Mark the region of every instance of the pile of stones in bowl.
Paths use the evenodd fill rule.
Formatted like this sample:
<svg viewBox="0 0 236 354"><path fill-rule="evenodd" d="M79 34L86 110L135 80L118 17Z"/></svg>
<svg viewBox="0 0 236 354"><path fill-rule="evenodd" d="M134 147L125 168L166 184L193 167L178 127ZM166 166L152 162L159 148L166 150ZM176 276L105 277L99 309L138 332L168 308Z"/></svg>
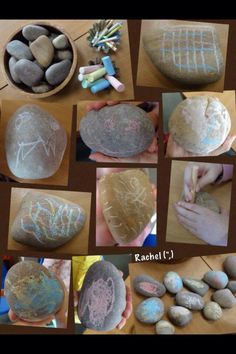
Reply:
<svg viewBox="0 0 236 354"><path fill-rule="evenodd" d="M202 280L188 277L180 277L175 271L170 271L165 274L162 283L147 275L140 275L134 278L133 285L136 292L148 298L140 303L135 310L135 316L141 322L147 324L155 324L155 330L157 334L174 334L175 330L174 326L181 327L187 326L193 319L193 315L192 311L201 311L205 319L212 321L217 321L222 317L223 313L222 309L231 309L236 303L236 299L234 295L236 292L236 256L230 255L224 261L223 265L225 272L216 270L211 270L205 273ZM162 319L164 315L165 311L164 303L160 298L166 294L167 291L175 296L175 304L169 307L167 311L168 321ZM210 301L206 302L203 297L208 291L210 287L215 290ZM191 291L183 291L183 286L189 290Z"/></svg>
<svg viewBox="0 0 236 354"><path fill-rule="evenodd" d="M10 75L14 83L18 84L22 88L33 93L44 93L50 91L64 81L70 72L73 56L72 48L67 37L63 34L51 32L45 27L37 25L26 25L22 30L22 40L15 39L9 42L6 47L6 50L10 56L9 63L8 62Z"/></svg>

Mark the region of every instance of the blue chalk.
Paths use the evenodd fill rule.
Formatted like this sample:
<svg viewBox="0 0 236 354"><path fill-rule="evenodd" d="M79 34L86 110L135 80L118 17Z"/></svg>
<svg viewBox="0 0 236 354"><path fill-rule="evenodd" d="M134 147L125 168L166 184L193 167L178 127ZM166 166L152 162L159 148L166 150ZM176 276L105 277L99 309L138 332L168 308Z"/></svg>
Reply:
<svg viewBox="0 0 236 354"><path fill-rule="evenodd" d="M108 75L112 76L115 75L115 71L114 67L110 58L110 56L106 56L102 58L102 61L104 66L106 70Z"/></svg>
<svg viewBox="0 0 236 354"><path fill-rule="evenodd" d="M93 94L94 94L107 88L111 85L110 84L106 79L100 79L96 81L95 81L93 86L90 89Z"/></svg>

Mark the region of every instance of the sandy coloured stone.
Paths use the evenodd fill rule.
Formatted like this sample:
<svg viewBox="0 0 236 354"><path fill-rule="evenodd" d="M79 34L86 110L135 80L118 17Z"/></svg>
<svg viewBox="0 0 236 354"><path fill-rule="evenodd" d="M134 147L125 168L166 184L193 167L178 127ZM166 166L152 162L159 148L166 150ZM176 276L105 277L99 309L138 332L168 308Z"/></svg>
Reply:
<svg viewBox="0 0 236 354"><path fill-rule="evenodd" d="M126 306L126 292L125 285L120 272L112 263L105 261L98 261L91 265L86 274L83 283L80 293L78 308L78 316L83 326L90 329L98 331L109 331L115 328L120 322Z"/></svg>
<svg viewBox="0 0 236 354"><path fill-rule="evenodd" d="M32 54L29 47L24 43L18 40L13 40L7 44L6 49L9 54L19 60L21 59L25 59L32 60L33 58Z"/></svg>
<svg viewBox="0 0 236 354"><path fill-rule="evenodd" d="M236 256L234 255L228 255L224 261L223 265L224 269L230 278L235 279L236 279Z"/></svg>
<svg viewBox="0 0 236 354"><path fill-rule="evenodd" d="M17 59L16 59L13 57L12 56L9 60L9 69L11 77L14 82L19 84L20 82L21 84L21 81L15 71L15 64L17 63Z"/></svg>
<svg viewBox="0 0 236 354"><path fill-rule="evenodd" d="M138 320L143 323L149 324L153 324L157 322L163 317L164 313L164 304L162 300L156 297L151 297L141 302L137 307L135 311L135 315Z"/></svg>
<svg viewBox="0 0 236 354"><path fill-rule="evenodd" d="M175 142L185 150L197 156L202 156L207 155L222 145L226 139L231 129L231 119L229 113L224 105L220 101L218 98L207 96L193 96L195 97L188 98L179 103L172 113L169 122L169 131Z"/></svg>
<svg viewBox="0 0 236 354"><path fill-rule="evenodd" d="M19 209L12 225L10 232L11 237L16 241L22 244L35 247L38 249L54 249L66 243L74 237L79 234L84 225L86 217L85 211L78 205L69 201L46 193L28 192L22 201Z"/></svg>
<svg viewBox="0 0 236 354"><path fill-rule="evenodd" d="M204 296L207 292L209 289L209 285L204 282L200 280L187 277L182 277L182 279L184 286L193 292L199 294L200 296Z"/></svg>
<svg viewBox="0 0 236 354"><path fill-rule="evenodd" d="M57 49L65 49L69 46L69 42L67 37L63 34L60 35L55 38L54 38L52 42L54 47Z"/></svg>
<svg viewBox="0 0 236 354"><path fill-rule="evenodd" d="M100 203L106 223L114 239L117 243L124 244L128 243L137 238L144 230L150 221L155 212L155 203L151 184L146 174L142 171L138 169L133 169L125 171L113 173L104 176L99 180L98 187Z"/></svg>
<svg viewBox="0 0 236 354"><path fill-rule="evenodd" d="M173 294L177 294L178 292L182 290L183 286L183 283L181 278L178 274L178 273L172 271L168 271L170 272L165 273L163 280L163 282L166 288L169 292Z"/></svg>
<svg viewBox="0 0 236 354"><path fill-rule="evenodd" d="M177 305L185 307L189 309L190 310L202 310L204 306L204 299L199 295L195 293L191 292L182 291L178 293L177 294L175 299Z"/></svg>
<svg viewBox="0 0 236 354"><path fill-rule="evenodd" d="M70 60L66 59L58 63L53 64L47 68L45 75L45 77L47 81L50 85L57 85L64 81L68 75L70 71L71 67L72 64Z"/></svg>
<svg viewBox="0 0 236 354"><path fill-rule="evenodd" d="M159 320L161 321L157 322L155 326L156 334L164 335L173 334L175 333L175 328L169 321L163 320Z"/></svg>
<svg viewBox="0 0 236 354"><path fill-rule="evenodd" d="M46 268L38 263L33 261L24 261L16 264L9 270L5 279L4 293L11 310L22 320L29 322L36 322L41 321L56 313L61 308L64 298L64 288L62 282L51 272Z"/></svg>
<svg viewBox="0 0 236 354"><path fill-rule="evenodd" d="M15 72L19 78L26 86L31 87L39 84L42 79L44 75L44 73L42 69L35 63L29 60L25 59L18 60L14 67Z"/></svg>
<svg viewBox="0 0 236 354"><path fill-rule="evenodd" d="M221 308L219 304L217 302L211 301L207 303L206 303L203 310L203 313L206 319L210 320L215 321L221 318L223 313Z"/></svg>
<svg viewBox="0 0 236 354"><path fill-rule="evenodd" d="M32 53L34 57L40 65L46 68L50 65L53 59L54 55L54 48L51 41L47 36L43 35L41 35L34 41L30 44L30 48Z"/></svg>
<svg viewBox="0 0 236 354"><path fill-rule="evenodd" d="M166 289L164 285L150 276L144 274L142 275L136 276L133 281L133 285L135 290L140 294L149 297L161 297L166 293Z"/></svg>
<svg viewBox="0 0 236 354"><path fill-rule="evenodd" d="M206 84L218 81L223 74L224 68L224 64L218 34L216 30L213 26L205 25L166 25L146 34L143 38L144 47L149 57L160 72L169 78L184 84L193 85L199 85Z"/></svg>
<svg viewBox="0 0 236 354"><path fill-rule="evenodd" d="M106 106L99 110L92 110L83 117L80 122L80 134L83 141L91 150L103 153L108 156L119 157L127 157L134 156L146 150L151 144L153 140L155 132L153 125L148 115L143 109L131 104L119 104L112 106Z"/></svg>
<svg viewBox="0 0 236 354"><path fill-rule="evenodd" d="M167 313L170 320L173 324L179 327L183 327L187 325L191 322L193 316L190 310L184 307L180 306L171 306L168 310L168 312Z"/></svg>
<svg viewBox="0 0 236 354"><path fill-rule="evenodd" d="M52 114L36 105L31 104L27 104L20 107L12 116L8 122L5 135L5 149L8 166L11 172L18 178L31 179L39 179L49 177L56 173L59 168L63 158L67 142L67 136L65 130Z"/></svg>
<svg viewBox="0 0 236 354"><path fill-rule="evenodd" d="M228 279L227 274L221 271L216 271L210 270L204 274L203 280L213 288L216 289L221 289L225 288L228 282Z"/></svg>
<svg viewBox="0 0 236 354"><path fill-rule="evenodd" d="M215 198L213 198L210 194L206 192L200 191L201 192L197 192L195 198L195 203L199 205L209 209L217 213L220 213L220 207L218 203Z"/></svg>
<svg viewBox="0 0 236 354"><path fill-rule="evenodd" d="M236 303L236 299L234 295L232 293L227 287L226 289L222 289L218 290L213 294L212 299L220 305L221 307L226 308L232 308Z"/></svg>
<svg viewBox="0 0 236 354"><path fill-rule="evenodd" d="M37 25L33 25L29 24L31 25L27 25L22 29L22 33L25 38L29 41L34 41L39 37L43 35L47 36L49 33L49 31L45 28L41 26Z"/></svg>

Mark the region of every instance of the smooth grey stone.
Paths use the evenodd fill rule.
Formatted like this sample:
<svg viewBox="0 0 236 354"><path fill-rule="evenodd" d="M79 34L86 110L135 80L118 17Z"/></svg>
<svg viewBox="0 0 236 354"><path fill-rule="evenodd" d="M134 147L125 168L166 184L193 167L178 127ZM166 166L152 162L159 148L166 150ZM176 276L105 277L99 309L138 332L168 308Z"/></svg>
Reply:
<svg viewBox="0 0 236 354"><path fill-rule="evenodd" d="M155 327L156 333L157 334L165 335L170 334L174 334L175 332L175 328L169 321L163 320L159 320L161 321L157 322Z"/></svg>
<svg viewBox="0 0 236 354"><path fill-rule="evenodd" d="M155 132L152 122L146 112L140 108L132 104L119 104L112 106L106 106L99 110L93 110L87 113L87 115L80 120L80 134L84 142L91 150L100 152L108 156L119 157L127 157L134 156L146 150L151 144L153 140Z"/></svg>
<svg viewBox="0 0 236 354"><path fill-rule="evenodd" d="M223 313L221 308L219 304L213 301L209 301L211 302L206 303L203 310L203 313L206 319L210 320L215 321L221 318Z"/></svg>
<svg viewBox="0 0 236 354"><path fill-rule="evenodd" d="M228 282L228 278L226 274L224 272L220 271L214 271L213 270L206 272L204 275L203 280L213 288L216 289L221 289L225 288Z"/></svg>
<svg viewBox="0 0 236 354"><path fill-rule="evenodd" d="M33 261L22 261L12 266L8 272L5 279L4 293L11 310L22 320L29 322L36 322L41 321L55 314L61 307L63 303L65 294L63 284L55 275L54 273L38 263Z"/></svg>
<svg viewBox="0 0 236 354"><path fill-rule="evenodd" d="M51 85L57 85L64 81L68 75L72 64L70 60L66 59L56 64L52 64L46 71L45 75L47 82Z"/></svg>
<svg viewBox="0 0 236 354"><path fill-rule="evenodd" d="M32 62L38 65L42 70L46 70L45 69L42 65L40 65L36 59Z"/></svg>
<svg viewBox="0 0 236 354"><path fill-rule="evenodd" d="M67 37L63 34L60 35L55 38L54 38L52 42L54 47L57 49L65 49L69 46L69 42Z"/></svg>
<svg viewBox="0 0 236 354"><path fill-rule="evenodd" d="M86 273L80 293L78 308L78 316L83 326L87 328L99 331L108 331L114 329L120 322L122 318L122 313L124 312L126 305L126 288L120 272L112 263L105 261L99 261L92 264Z"/></svg>
<svg viewBox="0 0 236 354"><path fill-rule="evenodd" d="M151 277L147 275L140 275L136 277L135 277L133 281L133 285L135 290L140 294L149 297L161 297L166 293L166 289L164 285L158 281Z"/></svg>
<svg viewBox="0 0 236 354"><path fill-rule="evenodd" d="M164 275L164 277L163 282L166 288L170 293L175 294L179 292L183 287L183 283L181 278L176 272L170 271Z"/></svg>
<svg viewBox="0 0 236 354"><path fill-rule="evenodd" d="M42 83L36 86L33 86L32 88L33 92L38 93L44 93L49 91L52 90L52 86L51 86L48 84L44 82L42 82Z"/></svg>
<svg viewBox="0 0 236 354"><path fill-rule="evenodd" d="M192 319L192 314L190 310L184 307L180 306L171 306L168 310L168 316L171 322L175 325L179 327L183 327L190 323Z"/></svg>
<svg viewBox="0 0 236 354"><path fill-rule="evenodd" d="M223 265L224 269L230 278L235 279L236 279L236 256L232 255L229 255L224 261Z"/></svg>
<svg viewBox="0 0 236 354"><path fill-rule="evenodd" d="M206 294L209 289L209 286L204 282L200 280L186 277L182 277L182 279L184 286L193 292L199 294L197 295L203 296Z"/></svg>
<svg viewBox="0 0 236 354"><path fill-rule="evenodd" d="M47 111L36 105L31 104L27 104L20 107L12 116L8 122L5 138L5 149L8 166L12 173L18 178L31 179L38 179L50 177L59 169L66 148L67 140L66 132L59 122L55 119L53 115Z"/></svg>
<svg viewBox="0 0 236 354"><path fill-rule="evenodd" d="M43 71L38 65L33 62L26 59L20 59L15 65L15 71L18 76L22 82L26 85L30 87L34 86L40 83L44 75Z"/></svg>
<svg viewBox="0 0 236 354"><path fill-rule="evenodd" d="M49 31L45 28L41 26L37 25L27 25L23 28L22 32L23 36L29 41L33 41L37 39L38 37L42 35L46 35L46 37L49 33Z"/></svg>
<svg viewBox="0 0 236 354"><path fill-rule="evenodd" d="M164 304L162 300L156 297L152 297L150 298L145 300L140 303L137 307L135 311L135 315L138 320L143 323L149 324L153 324L157 322L163 317L164 313Z"/></svg>
<svg viewBox="0 0 236 354"><path fill-rule="evenodd" d="M190 310L199 310L203 309L204 305L204 299L199 295L195 293L183 291L180 291L176 296L176 304L187 308Z"/></svg>
<svg viewBox="0 0 236 354"><path fill-rule="evenodd" d="M14 82L19 84L20 82L21 84L21 81L15 71L15 64L17 63L17 59L16 59L13 57L11 57L9 61L9 69L11 77Z"/></svg>
<svg viewBox="0 0 236 354"><path fill-rule="evenodd" d="M11 228L11 235L14 240L22 244L35 247L38 249L54 249L66 243L74 237L79 234L84 225L86 217L85 212L80 206L64 199L58 198L53 195L42 193L30 193L29 191L23 199L20 207Z"/></svg>
<svg viewBox="0 0 236 354"><path fill-rule="evenodd" d="M73 56L72 51L70 50L56 50L54 56L54 60L57 61L66 60L64 59L72 60Z"/></svg>
<svg viewBox="0 0 236 354"><path fill-rule="evenodd" d="M212 299L220 305L221 307L226 308L231 308L235 305L236 301L236 299L232 293L229 289L220 289L222 290L218 290L213 294Z"/></svg>
<svg viewBox="0 0 236 354"><path fill-rule="evenodd" d="M32 60L33 58L33 56L31 52L29 47L24 43L18 40L14 40L10 42L9 42L6 47L7 52L12 56L13 56L17 59L25 59Z"/></svg>
<svg viewBox="0 0 236 354"><path fill-rule="evenodd" d="M236 293L236 280L230 280L228 283L227 287L232 293Z"/></svg>

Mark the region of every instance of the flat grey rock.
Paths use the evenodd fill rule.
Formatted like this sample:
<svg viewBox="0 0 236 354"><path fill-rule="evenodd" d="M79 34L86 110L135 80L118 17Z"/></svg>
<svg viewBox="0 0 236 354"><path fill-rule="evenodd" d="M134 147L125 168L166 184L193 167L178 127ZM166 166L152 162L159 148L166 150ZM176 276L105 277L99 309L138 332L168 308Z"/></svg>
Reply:
<svg viewBox="0 0 236 354"><path fill-rule="evenodd" d="M49 31L45 28L41 26L37 25L27 25L23 28L22 32L23 36L29 41L33 41L35 40L42 35L43 35L47 36L49 33Z"/></svg>
<svg viewBox="0 0 236 354"><path fill-rule="evenodd" d="M78 235L84 225L86 217L85 212L80 206L69 201L54 196L49 194L35 192L31 194L29 191L23 199L20 207L12 225L10 232L11 236L15 241L25 245L36 247L38 249L54 249L70 241L74 236Z"/></svg>
<svg viewBox="0 0 236 354"><path fill-rule="evenodd" d="M67 38L64 34L62 34L54 38L52 42L54 47L57 49L65 49L69 46L69 42Z"/></svg>
<svg viewBox="0 0 236 354"><path fill-rule="evenodd" d="M155 330L156 330L156 334L164 335L173 334L175 333L175 327L168 321L164 320L160 320L160 321L156 323Z"/></svg>
<svg viewBox="0 0 236 354"><path fill-rule="evenodd" d="M204 317L209 320L215 321L220 319L221 318L223 313L221 308L219 304L213 301L211 301L205 304L203 311Z"/></svg>
<svg viewBox="0 0 236 354"><path fill-rule="evenodd" d="M54 64L51 65L46 71L45 75L47 82L51 85L57 85L64 81L68 75L72 64L70 60L66 59L58 63Z"/></svg>
<svg viewBox="0 0 236 354"><path fill-rule="evenodd" d="M151 277L147 275L140 275L136 277L135 277L133 281L133 285L135 290L140 294L149 297L161 297L166 293L166 289L164 285L158 281Z"/></svg>
<svg viewBox="0 0 236 354"><path fill-rule="evenodd" d="M191 322L193 316L190 310L184 307L180 306L172 306L168 309L168 313L167 313L170 320L173 324L179 327L183 327L187 325Z"/></svg>
<svg viewBox="0 0 236 354"><path fill-rule="evenodd" d="M236 293L236 280L230 280L227 285L227 287L233 294Z"/></svg>
<svg viewBox="0 0 236 354"><path fill-rule="evenodd" d="M222 290L218 290L213 294L212 299L220 305L221 307L226 308L232 308L236 303L236 299L232 293L229 289L220 289Z"/></svg>
<svg viewBox="0 0 236 354"><path fill-rule="evenodd" d="M44 93L49 91L52 90L52 86L51 86L45 82L42 82L42 83L36 86L33 86L32 88L33 92L38 93Z"/></svg>
<svg viewBox="0 0 236 354"><path fill-rule="evenodd" d="M33 261L24 261L16 264L9 270L5 279L4 293L11 310L22 320L29 322L36 322L41 321L56 313L61 308L64 298L64 289L62 284L55 275L46 268L38 263Z"/></svg>
<svg viewBox="0 0 236 354"><path fill-rule="evenodd" d="M143 323L149 324L153 324L157 322L163 317L164 313L164 305L163 301L156 297L152 297L150 298L145 300L140 303L137 307L135 311L135 315L138 320Z"/></svg>
<svg viewBox="0 0 236 354"><path fill-rule="evenodd" d="M232 255L228 255L230 256L227 256L223 263L224 269L230 278L235 279L236 279L236 256Z"/></svg>
<svg viewBox="0 0 236 354"><path fill-rule="evenodd" d="M12 56L9 60L9 69L11 77L15 83L19 83L17 84L21 83L21 81L15 71L15 64L17 63L17 59L16 59L13 57Z"/></svg>
<svg viewBox="0 0 236 354"><path fill-rule="evenodd" d="M52 114L38 106L32 104L28 104L22 106L13 114L8 123L5 135L5 149L8 166L12 173L18 178L31 179L36 179L47 178L56 173L59 168L63 158L67 142L67 137L66 132L64 129Z"/></svg>
<svg viewBox="0 0 236 354"><path fill-rule="evenodd" d="M213 288L216 289L221 289L225 288L228 282L228 278L226 274L224 272L220 271L214 271L213 270L206 272L204 275L203 280Z"/></svg>
<svg viewBox="0 0 236 354"><path fill-rule="evenodd" d="M153 140L155 132L152 122L146 112L140 108L130 104L119 104L112 106L107 106L97 111L95 110L88 112L86 116L81 119L80 124L80 134L84 142L91 150L103 153L108 156L119 157L125 157L134 156L146 150L151 144Z"/></svg>
<svg viewBox="0 0 236 354"><path fill-rule="evenodd" d="M33 58L33 56L31 52L29 47L24 43L18 40L13 40L7 44L6 49L9 54L17 59L25 59L32 60Z"/></svg>
<svg viewBox="0 0 236 354"><path fill-rule="evenodd" d="M35 63L29 60L25 59L20 59L15 65L15 72L18 76L21 81L26 85L30 87L34 86L40 83L44 75L44 73L42 69Z"/></svg>
<svg viewBox="0 0 236 354"><path fill-rule="evenodd" d="M209 290L209 286L204 282L200 280L187 277L182 277L182 280L185 287L195 293L201 296L204 296L207 292Z"/></svg>
<svg viewBox="0 0 236 354"><path fill-rule="evenodd" d="M120 322L122 318L122 313L124 312L126 305L126 293L125 284L119 271L112 263L105 261L97 261L88 270L85 276L81 290L78 307L78 316L83 326L90 329L98 331L109 331L115 328Z"/></svg>
<svg viewBox="0 0 236 354"><path fill-rule="evenodd" d="M182 290L183 286L183 283L181 278L176 272L170 271L164 275L164 277L163 282L166 288L170 293L175 294Z"/></svg>
<svg viewBox="0 0 236 354"><path fill-rule="evenodd" d="M187 308L190 310L202 310L204 306L204 299L199 295L195 293L191 292L182 291L176 294L176 304Z"/></svg>

